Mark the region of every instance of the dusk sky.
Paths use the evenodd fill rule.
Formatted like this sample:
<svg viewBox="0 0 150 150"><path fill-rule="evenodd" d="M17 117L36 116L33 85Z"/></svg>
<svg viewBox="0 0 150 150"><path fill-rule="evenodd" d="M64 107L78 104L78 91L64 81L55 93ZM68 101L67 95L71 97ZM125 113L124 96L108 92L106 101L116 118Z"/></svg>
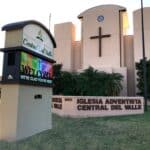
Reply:
<svg viewBox="0 0 150 150"><path fill-rule="evenodd" d="M80 29L80 20L76 18L80 13L92 7L105 4L115 4L123 6L127 8L129 15L129 22L130 27L129 34L132 34L132 12L137 9L140 8L140 0L37 0L21 0L11 0L13 1L8 0L4 0L1 2L0 9L0 29L4 25L8 23L25 20L29 20L33 19L43 23L48 29L50 24L50 28L53 35L53 30L54 24L65 22L72 22L77 26L78 36L77 34L77 39L79 39L80 35L79 33ZM4 48L4 36L5 32L0 31L0 48ZM150 0L143 0L144 6L145 7L150 7ZM0 52L0 74L1 76L2 68L2 55ZM50 15L51 13L51 17L49 17ZM49 22L50 19L50 23Z"/></svg>

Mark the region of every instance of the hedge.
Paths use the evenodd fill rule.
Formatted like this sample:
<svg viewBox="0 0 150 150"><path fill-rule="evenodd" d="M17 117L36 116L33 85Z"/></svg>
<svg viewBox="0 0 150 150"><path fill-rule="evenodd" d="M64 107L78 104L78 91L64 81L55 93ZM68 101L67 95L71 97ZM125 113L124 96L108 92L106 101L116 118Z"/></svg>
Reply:
<svg viewBox="0 0 150 150"><path fill-rule="evenodd" d="M138 90L137 95L144 96L144 85L143 70L143 59L141 59L139 63L136 63L137 77L137 86ZM146 62L147 74L146 72L147 79L146 83L147 81L147 90L148 88L147 93L147 94L150 99L150 60L147 60Z"/></svg>
<svg viewBox="0 0 150 150"><path fill-rule="evenodd" d="M99 71L91 67L87 68L89 69L82 70L84 71L80 73L74 72L61 71L62 65L60 64L56 64L58 65L54 65L54 84L53 93L56 95L72 95L77 96L75 95L82 96L118 96L121 90L122 90L122 86L121 81L123 80L123 76L121 74L117 73L112 73L112 74L104 72Z"/></svg>

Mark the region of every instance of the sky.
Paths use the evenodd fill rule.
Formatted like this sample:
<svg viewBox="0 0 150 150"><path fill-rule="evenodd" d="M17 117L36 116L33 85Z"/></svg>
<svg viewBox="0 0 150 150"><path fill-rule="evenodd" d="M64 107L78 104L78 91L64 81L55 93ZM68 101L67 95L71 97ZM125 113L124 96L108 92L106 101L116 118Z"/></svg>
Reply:
<svg viewBox="0 0 150 150"><path fill-rule="evenodd" d="M0 11L0 28L6 24L9 23L26 20L36 20L40 22L50 29L53 35L54 24L56 24L64 22L72 22L77 26L77 30L78 34L77 39L81 38L80 37L79 30L80 32L80 21L77 17L80 13L92 7L105 4L115 4L123 6L127 8L129 15L129 25L130 29L129 30L129 34L132 34L132 12L135 10L140 8L140 0L3 0L2 2L1 0ZM0 48L4 48L4 40L5 32L0 30ZM150 0L143 0L143 3L144 7L150 7ZM2 73L2 53L0 53L0 76Z"/></svg>

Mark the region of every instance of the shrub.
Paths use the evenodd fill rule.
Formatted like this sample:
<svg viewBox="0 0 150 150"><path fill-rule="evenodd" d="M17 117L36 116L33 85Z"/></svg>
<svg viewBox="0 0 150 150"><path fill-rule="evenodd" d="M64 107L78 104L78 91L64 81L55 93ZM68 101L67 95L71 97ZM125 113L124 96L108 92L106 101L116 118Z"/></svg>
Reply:
<svg viewBox="0 0 150 150"><path fill-rule="evenodd" d="M117 73L110 74L108 73L98 71L91 67L90 67L82 72L80 73L73 73L61 71L61 66L59 69L59 74L57 71L55 71L54 72L54 94L72 95L91 96L115 96L119 95L119 94L122 89L121 80L122 82L123 76ZM55 67L54 66L54 70L57 68L59 67ZM55 72L56 72L58 73L56 74L55 74Z"/></svg>
<svg viewBox="0 0 150 150"><path fill-rule="evenodd" d="M137 95L144 96L144 84L143 69L143 59L141 59L139 63L136 63L137 77L137 87L139 91L138 91ZM146 80L147 84L147 90L148 88L147 93L149 98L150 96L150 77L149 79L150 75L150 60L147 60L146 63L147 71L147 75L146 73L147 77L147 82Z"/></svg>

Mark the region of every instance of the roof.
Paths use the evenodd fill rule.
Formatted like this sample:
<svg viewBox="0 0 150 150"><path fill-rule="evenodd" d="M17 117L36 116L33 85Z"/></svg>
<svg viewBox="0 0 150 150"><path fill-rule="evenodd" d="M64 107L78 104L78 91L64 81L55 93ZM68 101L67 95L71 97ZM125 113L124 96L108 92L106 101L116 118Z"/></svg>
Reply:
<svg viewBox="0 0 150 150"><path fill-rule="evenodd" d="M44 29L49 36L52 41L54 48L56 48L56 43L54 38L50 32L44 25L37 21L33 20L28 20L26 21L17 22L13 23L7 24L2 27L2 31L9 31L13 30L20 29L29 24L35 24L39 26Z"/></svg>

